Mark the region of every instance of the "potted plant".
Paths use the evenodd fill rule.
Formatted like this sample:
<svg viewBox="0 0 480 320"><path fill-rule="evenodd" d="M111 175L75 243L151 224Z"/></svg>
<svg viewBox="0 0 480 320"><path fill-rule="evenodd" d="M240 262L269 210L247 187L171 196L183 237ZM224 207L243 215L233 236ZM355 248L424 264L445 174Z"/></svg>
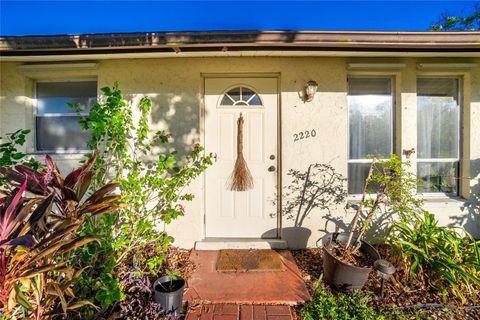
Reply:
<svg viewBox="0 0 480 320"><path fill-rule="evenodd" d="M387 210L394 210L399 206L412 204L416 200L409 196L412 188L416 188L416 182L411 176L404 173L408 163L404 163L393 154L390 159L381 161L377 158L373 158L365 183L361 199L359 203L353 220L348 233L330 233L325 235L322 240L323 262L323 267L326 281L333 287L341 291L351 291L357 289L361 289L367 280L376 260L380 259L379 252L363 239L375 216Z"/></svg>
<svg viewBox="0 0 480 320"><path fill-rule="evenodd" d="M177 274L178 273L167 270L166 275L161 277L155 281L154 286L154 299L156 303L160 304L162 308L165 313L181 313L182 309L183 294L185 285L185 280Z"/></svg>

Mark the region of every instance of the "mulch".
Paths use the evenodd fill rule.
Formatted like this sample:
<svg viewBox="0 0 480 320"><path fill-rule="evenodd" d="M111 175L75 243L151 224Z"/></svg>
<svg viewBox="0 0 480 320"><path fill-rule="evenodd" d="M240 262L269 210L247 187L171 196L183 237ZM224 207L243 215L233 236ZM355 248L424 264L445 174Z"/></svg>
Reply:
<svg viewBox="0 0 480 320"><path fill-rule="evenodd" d="M362 292L371 297L370 302L373 307L378 308L404 308L412 306L417 306L404 310L416 310L423 315L430 319L449 319L476 320L480 319L480 307L470 300L463 307L460 302L452 298L444 301L440 292L429 286L422 286L417 283L404 285L401 280L406 278L402 269L397 267L397 271L394 276L394 281L390 280L385 283L385 295L384 299L379 299L380 284L380 280L375 271L371 273L367 282L362 290ZM310 292L313 292L314 284L321 276L323 272L322 261L322 249L318 248L298 250L291 251L301 272L303 278ZM391 256L389 245L380 245L375 247L384 259L395 262L396 258ZM450 305L450 309L438 308L438 306ZM426 305L430 308L422 308L418 305Z"/></svg>

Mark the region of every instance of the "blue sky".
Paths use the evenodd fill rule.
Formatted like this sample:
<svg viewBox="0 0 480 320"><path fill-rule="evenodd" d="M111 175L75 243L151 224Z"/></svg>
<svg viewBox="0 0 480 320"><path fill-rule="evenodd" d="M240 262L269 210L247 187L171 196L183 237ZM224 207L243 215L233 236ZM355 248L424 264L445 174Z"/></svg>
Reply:
<svg viewBox="0 0 480 320"><path fill-rule="evenodd" d="M430 26L444 12L463 15L470 13L476 1L296 1L76 1L18 1L0 0L0 35L35 35L151 31L208 30L252 30L256 29L271 30L296 30L307 29L330 30L428 30Z"/></svg>

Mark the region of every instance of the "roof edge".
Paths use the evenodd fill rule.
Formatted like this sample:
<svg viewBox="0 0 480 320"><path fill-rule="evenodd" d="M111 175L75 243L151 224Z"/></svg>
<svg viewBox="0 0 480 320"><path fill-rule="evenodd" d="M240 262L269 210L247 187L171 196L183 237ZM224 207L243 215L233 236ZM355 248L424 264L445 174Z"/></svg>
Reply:
<svg viewBox="0 0 480 320"><path fill-rule="evenodd" d="M242 47L268 48L275 50L289 50L296 47L307 48L314 50L323 50L327 48L367 48L371 50L389 49L414 50L422 49L435 50L467 49L480 51L480 31L452 32L422 31L420 32L398 31L319 31L313 30L291 31L260 31L205 31L159 32L108 33L69 35L25 36L6 36L0 37L0 55L21 54L28 55L29 51L47 53L53 51L67 51L87 53L91 51L106 50L113 52L117 50L122 51L126 50L135 51L163 49L180 52L185 48L192 48L209 51L213 48L242 50Z"/></svg>

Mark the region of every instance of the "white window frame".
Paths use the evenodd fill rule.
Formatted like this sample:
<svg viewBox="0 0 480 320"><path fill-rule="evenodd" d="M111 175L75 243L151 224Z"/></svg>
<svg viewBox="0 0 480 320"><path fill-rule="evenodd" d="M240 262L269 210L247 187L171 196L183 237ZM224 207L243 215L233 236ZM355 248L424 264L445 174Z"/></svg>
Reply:
<svg viewBox="0 0 480 320"><path fill-rule="evenodd" d="M396 114L396 75L347 75L347 100L349 95L349 88L348 79L353 78L365 78L369 79L374 78L386 78L390 79L391 90L392 108L392 117L391 136L392 142L391 147L391 154L395 153L396 147ZM348 173L348 165L355 163L372 163L373 159L350 159L350 125L349 106L347 101L347 135L348 139L347 166L347 171ZM355 201L362 199L362 194L348 194L348 188L349 178L347 174L347 199ZM367 197L376 197L376 195L367 195ZM384 158L378 160L388 160Z"/></svg>
<svg viewBox="0 0 480 320"><path fill-rule="evenodd" d="M417 192L417 196L428 199L441 198L457 198L461 197L461 181L460 181L462 161L462 150L463 152L462 143L463 142L462 135L462 127L463 123L462 119L463 105L463 84L462 77L445 75L440 76L424 75L416 75L417 83L419 78L438 78L455 79L457 82L457 90L458 108L459 106L457 122L458 120L458 127L457 131L458 139L458 158L421 158L423 159L416 158L415 168L415 172L418 173L418 163L427 162L457 162L458 169L457 167L459 177L456 177L457 181L456 188L456 192L449 193L443 192L431 192L421 193ZM418 102L418 87L417 85L416 94L416 98ZM417 124L417 131L418 129L418 122ZM418 136L417 141L418 143Z"/></svg>
<svg viewBox="0 0 480 320"><path fill-rule="evenodd" d="M89 112L85 112L51 113L45 113L40 116L37 112L38 103L37 94L37 84L40 83L65 82L90 82L95 81L97 84L97 99L98 97L98 78L69 78L67 79L57 79L39 80L35 80L33 84L34 107L33 110L33 126L34 130L33 139L34 153L37 154L86 154L92 151L88 148L84 149L64 149L42 150L38 150L37 145L38 132L37 131L37 117L53 117L76 116L87 116Z"/></svg>

